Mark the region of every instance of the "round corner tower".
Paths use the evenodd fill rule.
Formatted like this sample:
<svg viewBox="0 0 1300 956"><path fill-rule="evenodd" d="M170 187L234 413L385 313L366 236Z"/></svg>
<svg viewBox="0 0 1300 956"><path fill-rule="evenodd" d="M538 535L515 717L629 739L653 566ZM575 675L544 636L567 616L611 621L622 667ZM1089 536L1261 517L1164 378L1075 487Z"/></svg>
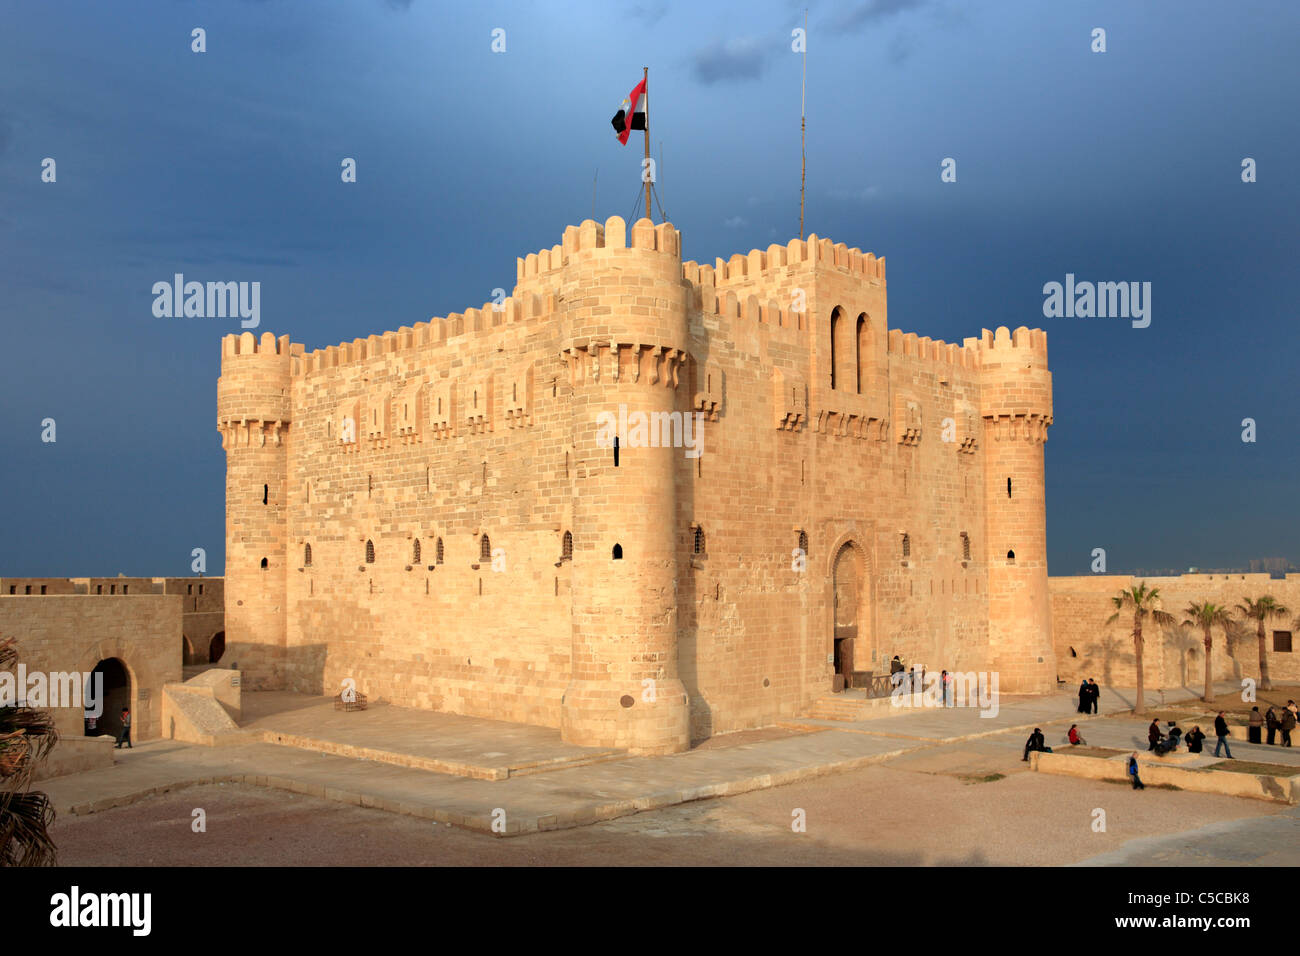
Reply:
<svg viewBox="0 0 1300 956"><path fill-rule="evenodd" d="M612 216L603 226L590 220L566 230L563 242L563 352L573 383L571 420L577 467L573 481L572 669L561 707L562 738L573 744L624 748L639 754L674 753L689 747L689 702L677 668L677 476L684 463L683 448L663 447L661 426L679 412L678 381L687 359L687 288L682 279L679 233L671 226L640 219L629 232L622 218Z"/></svg>
<svg viewBox="0 0 1300 956"><path fill-rule="evenodd" d="M264 333L259 341L251 332L224 337L218 392L218 427L227 456L226 503L225 607L226 650L222 662L237 663L244 674L244 686L253 690L282 686L286 627L287 541L287 442L290 419L291 358L289 337Z"/></svg>
<svg viewBox="0 0 1300 956"><path fill-rule="evenodd" d="M984 422L984 452L987 524L989 623L989 668L999 673L1001 689L1013 693L1040 693L1054 690L1056 682L1046 550L1044 446L1052 419L1052 384L1048 368L1046 332L1036 329L999 327L995 333L985 330L979 343L981 379L981 412Z"/></svg>

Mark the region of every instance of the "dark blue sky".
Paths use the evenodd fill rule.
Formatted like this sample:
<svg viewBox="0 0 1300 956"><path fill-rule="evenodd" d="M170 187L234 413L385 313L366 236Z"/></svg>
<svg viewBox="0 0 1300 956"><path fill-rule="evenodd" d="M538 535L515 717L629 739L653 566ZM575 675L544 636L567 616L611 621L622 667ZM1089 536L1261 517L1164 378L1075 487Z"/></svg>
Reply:
<svg viewBox="0 0 1300 956"><path fill-rule="evenodd" d="M190 279L262 282L261 327L316 348L479 305L514 282L515 257L558 242L563 227L592 215L592 176L599 170L596 218L632 214L641 145L617 146L608 119L648 64L655 154L663 143L660 195L690 257L704 262L798 235L799 57L789 49L802 2L473 4L397 0L36 4L0 1L0 470L0 575L188 574L191 548L205 547L213 575L224 563L224 457L214 422L220 336L239 330L237 319L155 319L151 286L183 271ZM890 326L955 342L1000 324L1048 329L1057 418L1047 448L1049 565L1053 574L1087 572L1092 548L1105 547L1111 568L1239 565L1256 556L1299 558L1296 250L1300 5L1288 2L998 2L872 0L809 5L807 229L889 258ZM1042 317L1043 283L1078 278L1153 283L1152 323ZM342 157L358 160L358 183L340 183ZM957 159L958 182L940 183L942 158ZM1257 160L1259 182L1241 183L1242 158ZM192 28L207 30L207 53L190 52ZM42 158L57 160L57 183L40 182ZM1106 29L1107 53L1090 52L1092 28ZM41 419L57 420L57 443L41 442ZM1258 442L1240 441L1244 417L1257 420ZM506 53L492 53L492 29L506 30Z"/></svg>

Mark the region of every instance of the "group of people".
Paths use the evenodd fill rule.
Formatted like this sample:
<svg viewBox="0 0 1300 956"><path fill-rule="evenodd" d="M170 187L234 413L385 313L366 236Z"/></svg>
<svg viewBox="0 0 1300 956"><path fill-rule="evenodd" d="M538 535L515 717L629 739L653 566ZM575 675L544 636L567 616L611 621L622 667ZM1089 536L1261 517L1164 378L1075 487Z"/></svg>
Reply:
<svg viewBox="0 0 1300 956"><path fill-rule="evenodd" d="M1261 743L1261 729L1267 729L1267 745L1275 745L1280 732L1282 747L1292 747L1291 733L1300 721L1300 713L1294 700L1289 700L1279 715L1270 705L1265 714L1260 715L1258 706L1252 708L1248 725L1248 740L1253 743Z"/></svg>
<svg viewBox="0 0 1300 956"><path fill-rule="evenodd" d="M1206 735L1197 724L1184 738L1182 729L1178 727L1176 721L1167 721L1167 731L1162 732L1157 719L1153 719L1148 729L1149 751L1161 756L1176 751L1179 745L1180 739L1185 739L1189 753L1198 754L1203 752L1203 745ZM1214 731L1217 741L1214 756L1218 757L1224 751L1229 759L1234 759L1231 753L1229 742L1230 734L1224 712L1220 711L1214 721Z"/></svg>
<svg viewBox="0 0 1300 956"><path fill-rule="evenodd" d="M1089 678L1082 682L1078 691L1078 712L1085 714L1099 714L1098 704L1100 689L1095 680Z"/></svg>
<svg viewBox="0 0 1300 956"><path fill-rule="evenodd" d="M124 744L128 749L134 749L131 740L131 730L132 718L130 708L125 706L121 709L120 718L120 728L116 740L115 749L121 749ZM85 736L99 736L98 717L87 711L85 718Z"/></svg>
<svg viewBox="0 0 1300 956"><path fill-rule="evenodd" d="M914 666L907 670L899 656L895 655L890 664L891 685L895 688L904 687L909 694L921 691L925 688L926 668L923 664L919 670ZM945 668L941 673L939 679L942 707L954 706L954 678Z"/></svg>

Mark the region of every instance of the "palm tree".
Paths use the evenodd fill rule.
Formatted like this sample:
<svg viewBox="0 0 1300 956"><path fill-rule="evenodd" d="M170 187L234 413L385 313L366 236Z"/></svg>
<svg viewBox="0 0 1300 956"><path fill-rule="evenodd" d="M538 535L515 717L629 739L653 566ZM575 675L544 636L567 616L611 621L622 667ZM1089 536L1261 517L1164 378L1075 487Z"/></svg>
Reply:
<svg viewBox="0 0 1300 956"><path fill-rule="evenodd" d="M54 819L54 811L45 793L28 789L33 767L56 744L57 736L51 713L22 706L18 701L0 701L0 866L24 865L33 866L54 865L55 848L48 830ZM0 669L11 670L19 658L11 638L0 641Z"/></svg>
<svg viewBox="0 0 1300 956"><path fill-rule="evenodd" d="M1213 700L1211 672L1212 626L1221 626L1226 632L1232 620L1226 607L1207 602L1197 602L1189 604L1184 613L1189 617L1182 623L1186 626L1199 626L1202 630L1206 658L1205 665L1205 685L1203 700L1209 702Z"/></svg>
<svg viewBox="0 0 1300 956"><path fill-rule="evenodd" d="M1277 602L1272 596L1266 595L1254 601L1247 597L1242 599L1245 603L1236 606L1237 611L1247 620L1257 621L1257 631L1260 677L1260 689L1268 690L1272 687L1269 675L1266 654L1265 622L1270 618L1285 617L1291 614L1290 610Z"/></svg>
<svg viewBox="0 0 1300 956"><path fill-rule="evenodd" d="M1159 597L1159 588L1149 588L1143 583L1123 589L1111 599L1117 611L1106 621L1108 625L1114 623L1127 607L1133 610L1133 632L1137 686L1134 712L1140 714L1144 711L1143 653L1143 618L1149 615L1156 625L1169 626L1177 622L1174 616L1156 607Z"/></svg>

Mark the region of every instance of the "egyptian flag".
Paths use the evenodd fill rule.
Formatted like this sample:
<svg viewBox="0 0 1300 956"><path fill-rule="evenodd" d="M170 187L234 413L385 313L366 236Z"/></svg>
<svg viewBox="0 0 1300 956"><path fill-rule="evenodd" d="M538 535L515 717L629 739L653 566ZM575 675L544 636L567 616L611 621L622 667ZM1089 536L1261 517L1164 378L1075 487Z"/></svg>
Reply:
<svg viewBox="0 0 1300 956"><path fill-rule="evenodd" d="M646 130L645 97L646 80L642 79L623 102L620 108L611 121L620 143L625 146L632 130Z"/></svg>

